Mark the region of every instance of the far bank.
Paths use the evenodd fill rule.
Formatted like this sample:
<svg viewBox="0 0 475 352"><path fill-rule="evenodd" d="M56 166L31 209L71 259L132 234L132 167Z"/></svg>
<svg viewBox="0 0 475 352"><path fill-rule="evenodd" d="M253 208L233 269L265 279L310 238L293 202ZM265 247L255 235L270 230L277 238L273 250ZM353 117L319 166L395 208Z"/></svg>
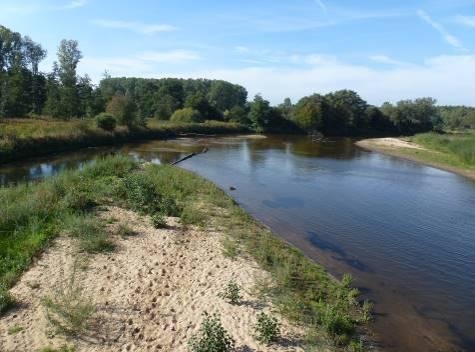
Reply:
<svg viewBox="0 0 475 352"><path fill-rule="evenodd" d="M427 140L429 137L423 135L419 136L402 138L378 138L364 139L354 143L359 147L370 151L374 151L427 165L444 170L475 180L475 167L471 163L461 159L459 155L448 150L444 150L428 143L420 144L415 142Z"/></svg>

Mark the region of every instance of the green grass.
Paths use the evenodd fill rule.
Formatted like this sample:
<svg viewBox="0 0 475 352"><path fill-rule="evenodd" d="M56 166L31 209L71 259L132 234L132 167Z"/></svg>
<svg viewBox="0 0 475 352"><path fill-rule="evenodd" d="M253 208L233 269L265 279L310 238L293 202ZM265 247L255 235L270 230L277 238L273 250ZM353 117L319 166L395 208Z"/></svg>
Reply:
<svg viewBox="0 0 475 352"><path fill-rule="evenodd" d="M31 119L26 117L25 119L0 119L0 163L16 161L22 158L42 155L87 147L108 145L148 139L170 138L182 134L192 133L203 134L221 134L242 132L246 130L243 126L235 123L228 123L216 121L207 121L203 123L175 123L160 121L153 119L148 120L145 127L138 127L130 129L121 125L111 132L105 131L96 126L94 119L74 119L66 121L56 119L42 118Z"/></svg>
<svg viewBox="0 0 475 352"><path fill-rule="evenodd" d="M98 160L82 170L65 172L36 184L11 186L0 189L0 260L0 287L11 287L19 276L30 264L34 256L47 246L54 237L62 233L76 237L85 251L95 252L113 249L108 247L109 241L104 229L106 221L100 222L93 217L99 205L113 204L135 210L147 215L158 214L180 216L185 224L209 225L219 229L225 233L228 242L224 249L232 257L243 254L254 258L259 265L270 273L273 279L273 286L263 285L260 290L272 299L282 314L308 328L308 344L324 346L332 350L342 350L358 343L358 338L368 319L368 312L357 301L358 291L351 287L351 280L346 276L341 282L328 275L322 267L309 260L298 250L288 245L254 220L229 197L212 183L190 172L167 165L152 165L142 168L129 158L117 156Z"/></svg>
<svg viewBox="0 0 475 352"><path fill-rule="evenodd" d="M466 133L449 133L445 134L429 133L419 134L413 137L410 137L410 140L432 150L440 152L436 154L425 151L417 151L417 155L430 161L442 163L455 167L464 168L475 168L475 132L470 132Z"/></svg>

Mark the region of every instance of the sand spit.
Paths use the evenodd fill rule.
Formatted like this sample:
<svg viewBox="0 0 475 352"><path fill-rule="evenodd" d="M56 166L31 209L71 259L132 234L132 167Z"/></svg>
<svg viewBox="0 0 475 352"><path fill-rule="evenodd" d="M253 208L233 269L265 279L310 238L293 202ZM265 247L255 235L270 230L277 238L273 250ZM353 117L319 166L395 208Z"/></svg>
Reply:
<svg viewBox="0 0 475 352"><path fill-rule="evenodd" d="M39 351L46 346L59 347L66 343L76 346L76 351L188 351L187 342L200 327L203 312L219 313L224 327L235 339L237 351L303 351L299 344L303 332L280 317L282 338L277 344L266 346L258 343L252 335L258 312L272 312L272 306L260 300L255 290L256 284L270 277L251 260L243 258L231 259L222 255L221 240L223 234L212 229L205 231L194 228L183 228L175 218L168 218L169 229L156 230L148 218L117 207L108 207L99 215L106 219L113 218L119 220L107 226L113 234L119 223L126 224L138 234L124 238L117 237L117 249L112 253L89 256L78 254L76 242L66 236L60 237L30 268L11 291L20 302L20 306L0 319L0 351L5 352ZM91 298L97 308L97 315L84 335L74 338L66 338L52 331L41 302L43 297L54 295L73 275L84 294ZM216 296L232 278L243 288L243 302L239 305L232 305ZM14 326L23 328L18 333L10 333Z"/></svg>

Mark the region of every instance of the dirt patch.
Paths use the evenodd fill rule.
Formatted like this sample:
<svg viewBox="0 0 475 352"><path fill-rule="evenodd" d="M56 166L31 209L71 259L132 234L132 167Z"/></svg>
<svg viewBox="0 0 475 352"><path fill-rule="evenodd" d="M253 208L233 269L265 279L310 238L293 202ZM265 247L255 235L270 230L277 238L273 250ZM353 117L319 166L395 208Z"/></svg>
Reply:
<svg viewBox="0 0 475 352"><path fill-rule="evenodd" d="M84 257L78 254L76 244L71 238L61 237L38 260L11 291L20 302L20 307L0 319L0 344L2 352L38 351L47 346L75 345L78 351L188 351L187 342L200 327L203 312L219 313L224 327L236 339L236 346L242 351L304 351L299 345L303 330L291 325L280 316L282 337L278 344L267 346L257 343L252 333L259 313L272 311L272 306L258 298L255 290L256 284L269 278L267 273L263 271L251 260L243 258L229 259L222 254L221 241L223 234L214 230L204 231L182 227L176 219L168 218L169 229L156 230L151 224L149 219L132 212L114 206L101 213L100 217L120 219L118 223L108 225L111 232L115 232L119 223L126 224L137 234L124 238L117 238L118 249L112 253ZM54 295L56 288L64 284L72 274L75 267L76 280L97 307L97 313L86 334L75 338L66 338L52 332L41 303L42 297ZM241 305L232 305L217 296L232 278L243 288L243 299ZM14 326L23 328L20 332L11 333Z"/></svg>

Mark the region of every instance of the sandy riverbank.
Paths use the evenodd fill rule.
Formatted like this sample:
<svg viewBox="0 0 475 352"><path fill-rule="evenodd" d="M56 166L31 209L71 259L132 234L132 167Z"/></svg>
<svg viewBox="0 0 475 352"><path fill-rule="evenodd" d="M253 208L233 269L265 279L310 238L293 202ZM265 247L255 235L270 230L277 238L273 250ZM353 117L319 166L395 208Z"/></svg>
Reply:
<svg viewBox="0 0 475 352"><path fill-rule="evenodd" d="M424 158L424 155L429 155L436 159L437 159L437 155L441 155L440 152L428 149L415 143L409 142L399 138L376 138L372 139L367 139L361 140L355 143L358 146L364 149L377 152L413 161L426 165L455 173L466 177L475 181L475 170L457 168L440 162Z"/></svg>
<svg viewBox="0 0 475 352"><path fill-rule="evenodd" d="M108 232L115 234L120 223L128 225L137 234L123 238L115 235L116 249L113 253L95 255L91 258L79 253L75 241L67 236L60 237L21 278L11 290L21 305L0 320L0 346L4 352L38 351L48 346L74 345L78 351L188 351L187 343L193 334L199 329L203 312L219 313L224 327L234 338L239 351L302 351L300 344L303 332L278 315L280 321L282 338L274 345L266 346L257 342L253 335L253 327L260 312L271 312L274 308L257 293L256 284L271 277L251 259L246 257L228 258L223 255L221 242L224 235L218 230L209 227L206 232L193 227L185 227L175 218L168 218L169 229L155 229L148 218L118 207L108 207L98 215L104 219L118 219L108 225ZM53 332L45 316L45 309L41 302L44 297L57 295L58 289L65 286L73 275L84 296L90 298L98 311L86 332L74 338L66 338ZM241 305L232 305L217 296L232 278L242 287L243 300ZM15 326L22 330L11 334Z"/></svg>

